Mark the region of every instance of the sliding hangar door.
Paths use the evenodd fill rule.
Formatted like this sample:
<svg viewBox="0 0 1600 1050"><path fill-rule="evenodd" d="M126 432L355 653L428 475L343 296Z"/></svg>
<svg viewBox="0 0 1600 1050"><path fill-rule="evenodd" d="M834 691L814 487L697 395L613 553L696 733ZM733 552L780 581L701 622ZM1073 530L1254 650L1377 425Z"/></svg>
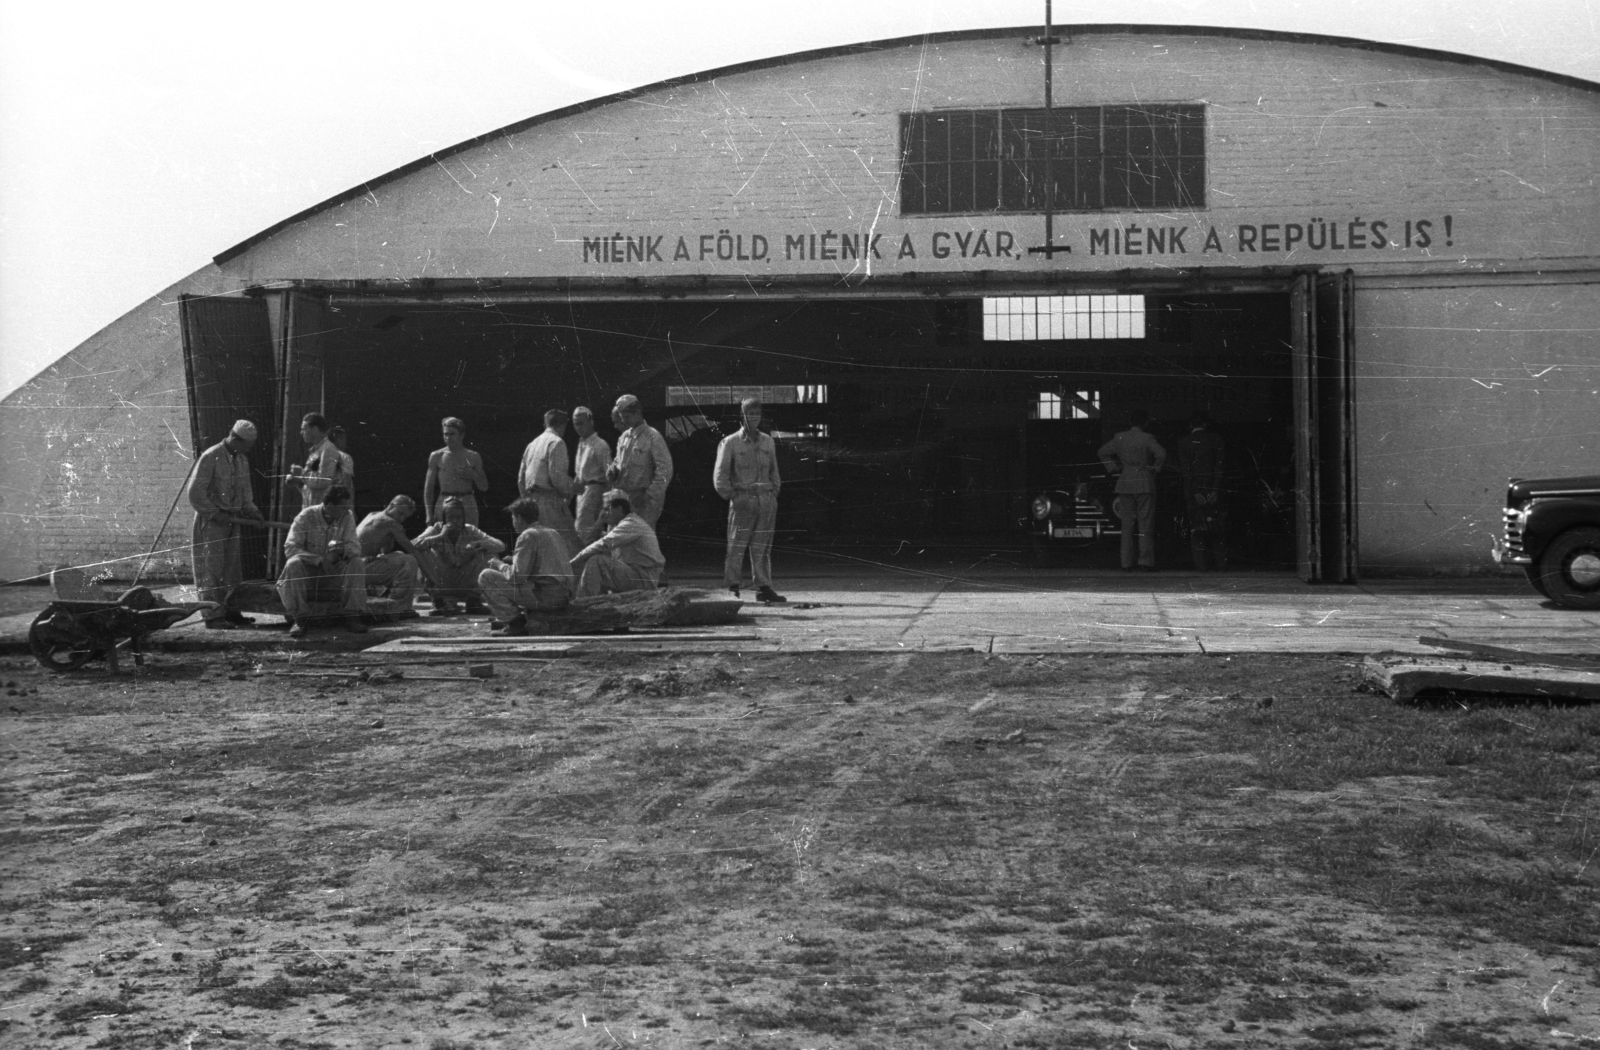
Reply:
<svg viewBox="0 0 1600 1050"><path fill-rule="evenodd" d="M1340 508L1348 468L1341 422L1350 406L1318 347L1341 341L1342 315L1324 290L1320 322L1315 276L1279 274L1216 289L1142 291L1021 288L1002 294L892 296L855 291L752 297L458 301L301 290L286 294L274 400L278 473L301 454L294 432L300 413L318 410L347 428L357 467L357 511L365 514L401 492L420 499L428 453L440 445L439 420L453 414L468 422L468 443L485 456L492 509L513 498L522 448L540 431L545 409L590 405L614 445L608 409L618 393L634 392L672 447L676 471L661 524L664 537L683 551L717 544L726 511L710 484L716 444L738 426L738 400L759 395L778 443L785 484L779 519L780 543L868 552L910 544L966 549L974 558L1020 558L1031 544L1025 524L1033 495L1087 483L1108 512L1109 483L1095 453L1137 407L1151 412L1153 433L1174 453L1162 483L1159 534L1165 564L1186 562L1182 491L1175 451L1195 412L1206 413L1227 444L1227 520L1237 567L1300 572L1309 578L1346 578L1349 528ZM1069 569L1116 565L1115 522L1104 536L1049 543L1049 563ZM188 356L203 369L205 334L196 325ZM488 527L509 530L502 511L488 510ZM229 414L199 406L196 421Z"/></svg>

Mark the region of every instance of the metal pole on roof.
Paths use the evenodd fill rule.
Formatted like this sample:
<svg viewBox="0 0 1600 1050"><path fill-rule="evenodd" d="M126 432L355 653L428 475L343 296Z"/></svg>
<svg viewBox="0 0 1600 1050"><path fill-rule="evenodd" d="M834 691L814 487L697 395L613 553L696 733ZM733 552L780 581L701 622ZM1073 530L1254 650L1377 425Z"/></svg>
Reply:
<svg viewBox="0 0 1600 1050"><path fill-rule="evenodd" d="M1045 183L1045 242L1047 258L1053 258L1054 239L1053 232L1053 206L1054 184L1053 172L1054 136L1052 91L1053 85L1053 49L1052 0L1045 0L1044 67L1045 71L1044 90L1045 128L1044 142L1046 150Z"/></svg>
<svg viewBox="0 0 1600 1050"><path fill-rule="evenodd" d="M1043 254L1049 260L1057 253L1071 253L1070 245L1055 246L1053 227L1054 193L1054 153L1056 136L1053 118L1053 21L1051 0L1045 0L1045 34L1042 40L1045 58L1044 108L1045 124L1041 138L1045 153L1044 194L1045 244L1027 248L1029 254Z"/></svg>

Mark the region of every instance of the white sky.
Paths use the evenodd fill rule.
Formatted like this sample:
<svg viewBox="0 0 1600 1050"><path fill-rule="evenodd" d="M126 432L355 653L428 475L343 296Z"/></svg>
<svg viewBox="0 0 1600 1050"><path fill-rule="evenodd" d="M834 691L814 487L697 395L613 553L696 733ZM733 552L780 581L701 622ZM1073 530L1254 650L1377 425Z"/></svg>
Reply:
<svg viewBox="0 0 1600 1050"><path fill-rule="evenodd" d="M715 67L814 48L943 30L1041 23L1044 0L819 0L781 5L765 0L604 0L501 4L303 2L253 6L160 2L104 6L0 0L0 395L10 391L121 314L254 233L336 193L437 149L548 110L606 93ZM1600 0L1055 0L1056 23L1152 23L1246 27L1355 37L1479 55L1600 81Z"/></svg>

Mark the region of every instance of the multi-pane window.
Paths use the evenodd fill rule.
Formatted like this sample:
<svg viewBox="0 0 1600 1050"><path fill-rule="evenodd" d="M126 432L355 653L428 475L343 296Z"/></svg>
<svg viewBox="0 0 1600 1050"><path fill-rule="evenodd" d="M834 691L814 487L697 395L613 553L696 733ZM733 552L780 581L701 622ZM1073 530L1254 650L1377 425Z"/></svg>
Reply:
<svg viewBox="0 0 1600 1050"><path fill-rule="evenodd" d="M952 110L901 114L901 212L905 214L1059 211L1131 210L1205 206L1205 107L1198 105L1127 105L1030 109Z"/></svg>
<svg viewBox="0 0 1600 1050"><path fill-rule="evenodd" d="M1086 339L1142 339L1146 337L1144 295L1076 295L1072 296L1033 296L987 297L983 300L983 339L990 341L1044 341Z"/></svg>
<svg viewBox="0 0 1600 1050"><path fill-rule="evenodd" d="M1035 400L1031 406L1030 418L1043 421L1069 419L1091 419L1100 417L1100 393L1096 390L1063 391L1037 391Z"/></svg>

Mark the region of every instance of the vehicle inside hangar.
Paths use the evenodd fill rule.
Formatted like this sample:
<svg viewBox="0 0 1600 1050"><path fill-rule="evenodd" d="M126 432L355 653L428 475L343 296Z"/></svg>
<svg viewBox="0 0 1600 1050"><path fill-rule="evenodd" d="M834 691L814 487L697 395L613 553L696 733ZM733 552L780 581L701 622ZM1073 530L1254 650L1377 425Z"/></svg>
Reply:
<svg viewBox="0 0 1600 1050"><path fill-rule="evenodd" d="M594 407L603 437L616 444L608 409L618 393L633 392L672 446L676 471L660 526L668 545L719 544L726 508L710 486L716 443L738 426L738 399L754 392L766 401L766 426L778 436L785 483L779 518L779 544L867 551L903 543L970 549L974 556L1026 553L1066 565L1106 567L1116 564L1115 536L1040 544L1024 527L1035 494L1092 482L1090 493L1109 512L1109 485L1094 453L1137 406L1151 412L1151 429L1169 450L1157 536L1168 564L1187 562L1176 446L1195 410L1207 411L1228 446L1228 530L1239 567L1294 568L1296 478L1289 295L1279 292L1189 294L577 301L435 302L343 295L320 300L315 342L319 401L332 422L346 425L358 467L358 513L376 509L397 492L420 497L428 452L440 445L439 419L452 414L467 420L469 445L483 453L491 484L486 504L498 509L513 498L522 448L541 428L545 408ZM505 531L509 526L497 509L485 513L485 527Z"/></svg>

